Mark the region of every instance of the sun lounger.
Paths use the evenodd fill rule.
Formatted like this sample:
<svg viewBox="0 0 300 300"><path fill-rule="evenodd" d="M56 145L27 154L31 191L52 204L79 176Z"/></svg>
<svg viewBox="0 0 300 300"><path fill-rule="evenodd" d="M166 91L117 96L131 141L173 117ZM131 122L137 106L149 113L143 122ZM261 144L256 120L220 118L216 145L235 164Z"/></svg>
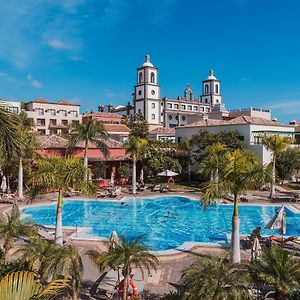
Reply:
<svg viewBox="0 0 300 300"><path fill-rule="evenodd" d="M120 195L121 195L121 187L119 187L115 188L115 189L111 191L111 193L110 197L116 197Z"/></svg>
<svg viewBox="0 0 300 300"><path fill-rule="evenodd" d="M103 197L101 198L108 197L110 196L110 192L108 190L105 190L101 191L98 195L98 197Z"/></svg>
<svg viewBox="0 0 300 300"><path fill-rule="evenodd" d="M152 189L151 191L154 192L160 191L161 187L161 185L155 185Z"/></svg>
<svg viewBox="0 0 300 300"><path fill-rule="evenodd" d="M162 186L160 189L160 192L169 192L170 191L170 187L168 185L164 185L166 186Z"/></svg>

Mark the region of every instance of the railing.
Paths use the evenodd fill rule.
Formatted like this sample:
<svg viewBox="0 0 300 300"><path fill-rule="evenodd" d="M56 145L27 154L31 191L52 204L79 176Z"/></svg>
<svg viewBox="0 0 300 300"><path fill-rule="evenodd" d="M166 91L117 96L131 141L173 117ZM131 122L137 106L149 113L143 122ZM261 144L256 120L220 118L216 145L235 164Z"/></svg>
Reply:
<svg viewBox="0 0 300 300"><path fill-rule="evenodd" d="M256 108L250 107L248 108L241 108L237 109L229 110L229 112L244 112L254 110L252 111L266 112L268 113L272 112L268 109Z"/></svg>

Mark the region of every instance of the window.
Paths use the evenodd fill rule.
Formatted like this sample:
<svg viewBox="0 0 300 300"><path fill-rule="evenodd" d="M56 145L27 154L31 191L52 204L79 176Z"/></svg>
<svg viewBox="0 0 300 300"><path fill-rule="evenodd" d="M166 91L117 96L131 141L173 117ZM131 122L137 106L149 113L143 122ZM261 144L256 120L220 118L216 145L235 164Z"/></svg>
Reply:
<svg viewBox="0 0 300 300"><path fill-rule="evenodd" d="M155 76L154 72L151 72L151 78L150 79L151 83L155 83Z"/></svg>
<svg viewBox="0 0 300 300"><path fill-rule="evenodd" d="M138 113L141 114L141 109L138 109Z"/></svg>
<svg viewBox="0 0 300 300"><path fill-rule="evenodd" d="M179 120L179 116L178 115L174 118L177 120Z"/></svg>
<svg viewBox="0 0 300 300"><path fill-rule="evenodd" d="M62 120L61 123L62 125L67 126L68 126L68 120Z"/></svg>
<svg viewBox="0 0 300 300"><path fill-rule="evenodd" d="M178 104L174 104L174 109L178 109L179 107L179 105Z"/></svg>
<svg viewBox="0 0 300 300"><path fill-rule="evenodd" d="M55 119L50 119L49 123L51 124L49 125L57 125L57 120Z"/></svg>
<svg viewBox="0 0 300 300"><path fill-rule="evenodd" d="M219 88L217 83L215 86L215 92L218 93L219 93Z"/></svg>
<svg viewBox="0 0 300 300"><path fill-rule="evenodd" d="M45 126L45 119L37 119L37 126Z"/></svg>
<svg viewBox="0 0 300 300"><path fill-rule="evenodd" d="M200 111L203 112L204 112L204 107L200 107Z"/></svg>
<svg viewBox="0 0 300 300"><path fill-rule="evenodd" d="M171 108L170 109L172 108L172 103L167 103L167 108Z"/></svg>
<svg viewBox="0 0 300 300"><path fill-rule="evenodd" d="M209 85L207 84L205 84L205 94L208 94L209 92Z"/></svg>
<svg viewBox="0 0 300 300"><path fill-rule="evenodd" d="M53 116L57 115L56 114L56 113L55 109L49 109L47 110L48 112L49 113Z"/></svg>
<svg viewBox="0 0 300 300"><path fill-rule="evenodd" d="M16 115L19 111L19 108L18 107L8 106L4 108L6 109L4 110L6 110L12 113L16 113Z"/></svg>
<svg viewBox="0 0 300 300"><path fill-rule="evenodd" d="M64 116L67 116L67 111L65 110L59 110L58 112Z"/></svg>
<svg viewBox="0 0 300 300"><path fill-rule="evenodd" d="M169 120L172 120L172 115L169 115L168 119L169 117Z"/></svg>
<svg viewBox="0 0 300 300"><path fill-rule="evenodd" d="M198 107L196 106L194 106L193 109L194 111L198 111Z"/></svg>
<svg viewBox="0 0 300 300"><path fill-rule="evenodd" d="M208 99L206 97L205 99L205 103L208 103Z"/></svg>
<svg viewBox="0 0 300 300"><path fill-rule="evenodd" d="M192 105L188 105L187 108L188 110L192 110Z"/></svg>
<svg viewBox="0 0 300 300"><path fill-rule="evenodd" d="M78 116L78 112L76 111L69 111L69 114L72 114L77 117Z"/></svg>
<svg viewBox="0 0 300 300"><path fill-rule="evenodd" d="M238 136L238 138L240 141L244 141L244 136Z"/></svg>
<svg viewBox="0 0 300 300"><path fill-rule="evenodd" d="M138 92L138 95L141 95L142 93L142 91L140 89Z"/></svg>
<svg viewBox="0 0 300 300"><path fill-rule="evenodd" d="M152 120L155 120L155 114L152 114L151 117Z"/></svg>
<svg viewBox="0 0 300 300"><path fill-rule="evenodd" d="M57 130L56 129L54 130L50 130L50 134L57 134Z"/></svg>
<svg viewBox="0 0 300 300"><path fill-rule="evenodd" d="M152 103L151 106L154 110L155 107L155 103Z"/></svg>
<svg viewBox="0 0 300 300"><path fill-rule="evenodd" d="M186 117L184 116L182 116L182 120L185 121Z"/></svg>
<svg viewBox="0 0 300 300"><path fill-rule="evenodd" d="M182 137L178 137L177 140L179 145L180 144L182 143Z"/></svg>
<svg viewBox="0 0 300 300"><path fill-rule="evenodd" d="M79 120L72 120L72 124L79 124Z"/></svg>
<svg viewBox="0 0 300 300"><path fill-rule="evenodd" d="M46 134L45 129L37 129L37 132L40 134L45 135Z"/></svg>
<svg viewBox="0 0 300 300"><path fill-rule="evenodd" d="M211 111L210 110L207 106L206 111L207 112Z"/></svg>
<svg viewBox="0 0 300 300"><path fill-rule="evenodd" d="M185 110L186 109L186 105L181 105L181 109Z"/></svg>
<svg viewBox="0 0 300 300"><path fill-rule="evenodd" d="M138 79L139 83L141 83L143 82L143 74L141 71L139 74L139 81Z"/></svg>
<svg viewBox="0 0 300 300"><path fill-rule="evenodd" d="M39 115L44 115L44 109L40 108L36 108L35 110L38 114Z"/></svg>

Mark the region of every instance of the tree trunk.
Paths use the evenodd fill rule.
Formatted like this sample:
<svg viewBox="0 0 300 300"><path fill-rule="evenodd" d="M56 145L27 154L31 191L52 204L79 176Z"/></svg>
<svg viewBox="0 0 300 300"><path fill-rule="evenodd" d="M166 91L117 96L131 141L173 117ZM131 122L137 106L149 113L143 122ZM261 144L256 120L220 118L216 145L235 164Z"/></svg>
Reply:
<svg viewBox="0 0 300 300"><path fill-rule="evenodd" d="M20 158L19 162L19 166L18 183L18 189L19 199L22 200L23 200L23 165L22 158Z"/></svg>
<svg viewBox="0 0 300 300"><path fill-rule="evenodd" d="M270 197L273 198L274 198L276 193L275 191L275 187L276 171L276 159L275 155L273 155L272 168L272 179L270 191Z"/></svg>
<svg viewBox="0 0 300 300"><path fill-rule="evenodd" d="M78 294L77 290L75 286L72 286L72 288L73 300L79 300Z"/></svg>
<svg viewBox="0 0 300 300"><path fill-rule="evenodd" d="M10 178L8 174L6 178L7 178L7 193L9 193L10 195L11 191L10 184Z"/></svg>
<svg viewBox="0 0 300 300"><path fill-rule="evenodd" d="M88 170L87 172L88 165L88 161L87 152L88 146L86 143L85 147L84 156L84 168L85 166L84 175L84 179L87 183L88 179Z"/></svg>
<svg viewBox="0 0 300 300"><path fill-rule="evenodd" d="M231 251L230 256L232 264L233 263L240 263L241 259L240 252L240 240L239 225L238 206L238 202L237 195L234 195L234 209L232 219L232 227L231 246Z"/></svg>
<svg viewBox="0 0 300 300"><path fill-rule="evenodd" d="M133 159L132 175L132 193L135 194L136 194L136 159L134 154Z"/></svg>
<svg viewBox="0 0 300 300"><path fill-rule="evenodd" d="M191 184L191 163L189 160L188 165L188 182L190 186Z"/></svg>
<svg viewBox="0 0 300 300"><path fill-rule="evenodd" d="M129 277L130 279L129 275L126 275L124 278L124 287L123 294L122 298L124 298L121 300L127 300L128 289L129 283Z"/></svg>
<svg viewBox="0 0 300 300"><path fill-rule="evenodd" d="M55 238L55 243L59 245L63 245L63 241L62 224L62 202L63 204L62 192L63 191L59 190L57 208L56 217L56 221Z"/></svg>

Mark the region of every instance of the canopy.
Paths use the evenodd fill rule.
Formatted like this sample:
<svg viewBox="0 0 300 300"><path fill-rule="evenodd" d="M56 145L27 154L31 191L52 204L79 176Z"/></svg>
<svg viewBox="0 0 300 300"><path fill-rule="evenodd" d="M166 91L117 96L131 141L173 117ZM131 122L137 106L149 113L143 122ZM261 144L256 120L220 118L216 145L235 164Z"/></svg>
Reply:
<svg viewBox="0 0 300 300"><path fill-rule="evenodd" d="M2 177L1 188L4 193L7 189L7 186L6 177L4 176Z"/></svg>
<svg viewBox="0 0 300 300"><path fill-rule="evenodd" d="M179 174L174 172L170 170L166 170L162 172L157 174L157 176L163 176L170 177L179 175Z"/></svg>
<svg viewBox="0 0 300 300"><path fill-rule="evenodd" d="M255 260L259 259L258 258L261 254L262 249L259 241L257 237L255 237L253 241L253 242L251 250L251 261Z"/></svg>
<svg viewBox="0 0 300 300"><path fill-rule="evenodd" d="M114 230L113 230L110 237L109 241L110 245L110 247L109 245L110 249L115 250L120 243L120 238L118 236L116 231Z"/></svg>
<svg viewBox="0 0 300 300"><path fill-rule="evenodd" d="M281 234L285 234L286 232L286 214L284 206L282 206L276 213L275 215L269 222L265 227L265 229L279 229L279 230Z"/></svg>

